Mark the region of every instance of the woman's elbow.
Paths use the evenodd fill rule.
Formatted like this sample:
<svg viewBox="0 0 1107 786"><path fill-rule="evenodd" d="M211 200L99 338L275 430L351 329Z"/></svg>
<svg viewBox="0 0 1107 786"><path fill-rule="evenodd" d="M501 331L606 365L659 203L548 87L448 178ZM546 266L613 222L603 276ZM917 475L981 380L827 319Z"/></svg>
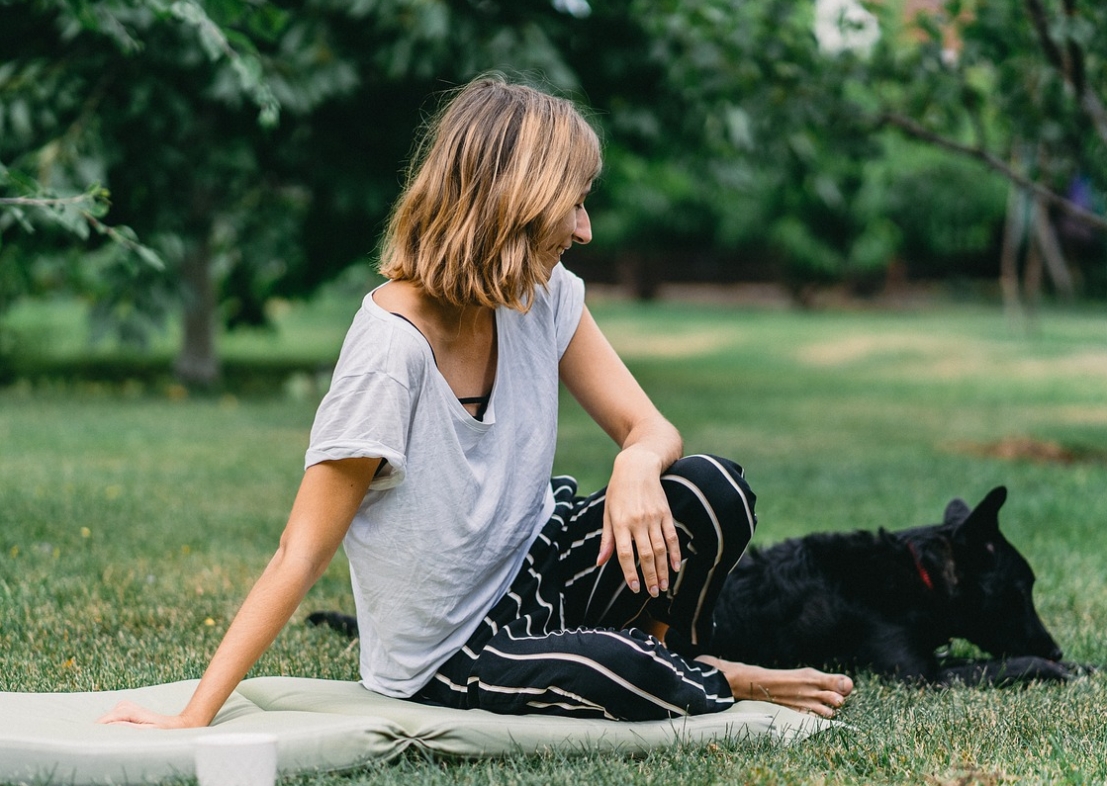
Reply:
<svg viewBox="0 0 1107 786"><path fill-rule="evenodd" d="M308 544L282 539L270 562L267 570L284 575L308 587L312 586L322 577L329 565L334 553L315 548Z"/></svg>

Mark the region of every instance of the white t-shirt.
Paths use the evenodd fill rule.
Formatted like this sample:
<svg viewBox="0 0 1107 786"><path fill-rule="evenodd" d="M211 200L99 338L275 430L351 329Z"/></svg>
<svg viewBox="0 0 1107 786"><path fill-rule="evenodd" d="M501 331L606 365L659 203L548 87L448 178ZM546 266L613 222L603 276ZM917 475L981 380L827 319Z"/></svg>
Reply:
<svg viewBox="0 0 1107 786"><path fill-rule="evenodd" d="M500 307L495 314L498 353L496 375L483 422L466 412L438 370L429 344L413 325L383 309L367 294L346 337L329 391L317 410L305 464L352 457L382 457L388 462L369 490L345 538L361 640L360 672L365 687L391 696L410 696L428 681L441 664L460 649L494 603L505 593L523 562L527 549L554 510L550 485L556 441L560 359L577 328L584 306L584 285L580 279L557 264L546 289L538 288L528 314Z"/></svg>

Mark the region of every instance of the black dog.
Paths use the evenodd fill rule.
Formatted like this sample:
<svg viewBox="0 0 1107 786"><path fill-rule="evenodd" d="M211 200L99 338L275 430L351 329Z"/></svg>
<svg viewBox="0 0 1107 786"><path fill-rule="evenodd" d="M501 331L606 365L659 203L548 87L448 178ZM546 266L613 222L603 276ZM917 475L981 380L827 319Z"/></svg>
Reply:
<svg viewBox="0 0 1107 786"><path fill-rule="evenodd" d="M1033 680L1063 680L1087 668L1061 663L1062 652L1037 615L1031 595L1035 577L1028 563L999 531L998 512L1007 497L1006 489L998 486L972 511L960 498L948 503L942 524L898 531L813 534L747 553L726 581L715 609L716 634L708 649L725 659L776 667L817 666L870 671L886 677L931 684L965 683L1002 685ZM935 651L955 637L965 639L992 655L995 660L940 660Z"/></svg>
<svg viewBox="0 0 1107 786"><path fill-rule="evenodd" d="M891 532L820 533L786 541L765 549L751 549L726 580L714 613L716 632L706 651L728 660L777 667L822 666L854 671L868 670L885 677L939 685L952 683L1005 685L1036 680L1060 681L1094 668L1061 663L1062 652L1041 621L1032 602L1034 575L1028 563L999 531L998 512L1006 498L1006 489L998 486L973 511L959 498L948 504L942 524ZM958 636L992 654L995 659L971 661L939 657L935 652ZM353 638L357 635L357 619L337 612L316 612L308 617L309 624L325 624Z"/></svg>

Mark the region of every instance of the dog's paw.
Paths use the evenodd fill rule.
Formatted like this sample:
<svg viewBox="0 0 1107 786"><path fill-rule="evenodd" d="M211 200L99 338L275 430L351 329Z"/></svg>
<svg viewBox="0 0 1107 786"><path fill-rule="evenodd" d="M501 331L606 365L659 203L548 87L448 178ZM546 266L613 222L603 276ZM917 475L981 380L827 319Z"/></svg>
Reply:
<svg viewBox="0 0 1107 786"><path fill-rule="evenodd" d="M977 661L969 660L960 662L956 665L943 667L939 674L938 684L949 685L960 683L970 686L980 686L989 685L1002 688L1006 687L1025 686L1035 682L1064 682L1078 675L1069 668L1074 664L1066 664L1036 656L1018 656L1001 660Z"/></svg>
<svg viewBox="0 0 1107 786"><path fill-rule="evenodd" d="M1099 672L1102 667L1096 664L1078 663L1062 661L1058 664L1068 672L1070 677L1088 676Z"/></svg>
<svg viewBox="0 0 1107 786"><path fill-rule="evenodd" d="M1014 684L1034 681L1053 682L1064 682L1076 675L1064 663L1035 656L1023 656L1009 659L1002 663L1000 674L1000 681L1009 681Z"/></svg>
<svg viewBox="0 0 1107 786"><path fill-rule="evenodd" d="M1064 681L1090 675L1099 671L1099 667L1093 664L1086 664L1063 661L1056 661L1044 660L1041 664L1037 664L1032 671L1035 679L1050 681Z"/></svg>

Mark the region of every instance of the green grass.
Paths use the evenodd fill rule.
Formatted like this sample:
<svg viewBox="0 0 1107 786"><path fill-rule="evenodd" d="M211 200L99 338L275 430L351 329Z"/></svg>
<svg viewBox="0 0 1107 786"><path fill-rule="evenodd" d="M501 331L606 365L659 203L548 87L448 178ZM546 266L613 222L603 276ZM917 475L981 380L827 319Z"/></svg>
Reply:
<svg viewBox="0 0 1107 786"><path fill-rule="evenodd" d="M1000 519L1009 538L1028 555L1039 579L1035 593L1040 613L1072 660L1107 663L1107 493L1107 319L1097 312L1048 313L1033 334L1016 328L995 309L960 304L913 312L845 311L806 314L711 305L599 303L593 305L598 319L658 404L684 432L688 450L728 454L742 463L757 495L762 545L812 530L897 527L938 521L949 497L964 496L971 504L1001 482L1011 490ZM190 398L168 385L61 381L41 377L0 390L0 687L24 692L114 689L198 677L244 594L273 551L298 481L317 391L302 375L268 388L269 395ZM1107 780L1106 676L1101 674L1061 686L1034 685L1024 690L916 690L863 678L841 717L848 726L789 747L743 742L659 750L642 759L565 755L463 763L410 759L342 774L287 779L304 784L602 783L1100 783ZM242 361L317 368L333 358L355 300L333 299L279 313L280 332L225 340L228 353ZM297 617L254 672L355 679L357 653L338 635L305 627ZM573 402L565 401L557 470L576 474L585 489L603 484L614 450ZM37 358L80 356L71 306L51 312L28 310L16 316L42 337ZM302 608L350 607L347 569L337 559Z"/></svg>

